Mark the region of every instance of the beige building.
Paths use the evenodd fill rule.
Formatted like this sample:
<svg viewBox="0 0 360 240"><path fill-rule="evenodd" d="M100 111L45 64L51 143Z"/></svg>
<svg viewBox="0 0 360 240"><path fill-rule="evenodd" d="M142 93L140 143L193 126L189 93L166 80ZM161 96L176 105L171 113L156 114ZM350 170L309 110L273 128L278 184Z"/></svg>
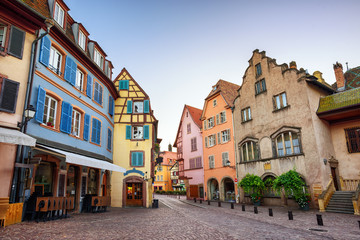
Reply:
<svg viewBox="0 0 360 240"><path fill-rule="evenodd" d="M258 175L264 180L268 178L275 178L283 173L294 169L301 174L307 185L312 198L312 206L317 205L317 197L326 187L329 181L330 169L324 162L334 156L335 152L332 142L329 126L316 115L320 97L329 95L335 91L329 85L313 76L306 73L304 69L297 69L295 61L290 63L290 67L286 64L277 65L276 60L266 56L264 51L255 50L249 61L249 65L245 72L242 85L238 92L238 96L234 101L234 110L235 146L238 177L239 181L248 173ZM268 190L265 194L264 203L277 205L286 204L295 205L296 203ZM241 190L240 201L250 201Z"/></svg>

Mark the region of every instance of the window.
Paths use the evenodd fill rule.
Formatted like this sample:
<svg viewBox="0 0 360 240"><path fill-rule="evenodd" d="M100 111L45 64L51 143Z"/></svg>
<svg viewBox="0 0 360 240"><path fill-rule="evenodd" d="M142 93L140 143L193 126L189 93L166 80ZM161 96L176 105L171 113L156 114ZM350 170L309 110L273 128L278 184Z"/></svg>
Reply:
<svg viewBox="0 0 360 240"><path fill-rule="evenodd" d="M94 54L94 60L97 65L102 69L103 67L104 58L97 49L95 49Z"/></svg>
<svg viewBox="0 0 360 240"><path fill-rule="evenodd" d="M149 113L149 100L145 100L142 102L134 102L130 100L128 100L127 103L127 113L136 113L134 114L143 113Z"/></svg>
<svg viewBox="0 0 360 240"><path fill-rule="evenodd" d="M280 156L285 156L289 155L298 154L300 153L300 146L299 137L297 133L288 131L290 132L285 132L280 134L276 139L276 142L277 156L282 157Z"/></svg>
<svg viewBox="0 0 360 240"><path fill-rule="evenodd" d="M52 47L51 46L50 51L49 68L56 73L56 74L61 75L61 69L62 55L56 48Z"/></svg>
<svg viewBox="0 0 360 240"><path fill-rule="evenodd" d="M133 105L133 113L143 113L144 109L144 105L143 102L134 102Z"/></svg>
<svg viewBox="0 0 360 240"><path fill-rule="evenodd" d="M217 99L213 100L213 107L216 107L217 105L217 100L215 100Z"/></svg>
<svg viewBox="0 0 360 240"><path fill-rule="evenodd" d="M108 132L107 145L107 149L111 151L112 147L112 133L111 129L108 128Z"/></svg>
<svg viewBox="0 0 360 240"><path fill-rule="evenodd" d="M100 104L101 106L102 104L102 100L103 88L101 84L99 82L95 81L94 82L94 101Z"/></svg>
<svg viewBox="0 0 360 240"><path fill-rule="evenodd" d="M160 164L157 168L158 172L160 172L164 169L163 168Z"/></svg>
<svg viewBox="0 0 360 240"><path fill-rule="evenodd" d="M197 137L191 139L191 151L196 151L197 149L197 143L196 138Z"/></svg>
<svg viewBox="0 0 360 240"><path fill-rule="evenodd" d="M149 125L139 126L135 126L127 125L126 128L126 139L132 139L136 140L145 139L149 139Z"/></svg>
<svg viewBox="0 0 360 240"><path fill-rule="evenodd" d="M214 117L212 117L207 120L208 124L208 129L212 128L213 126L214 128Z"/></svg>
<svg viewBox="0 0 360 240"><path fill-rule="evenodd" d="M56 3L55 8L54 17L54 19L62 28L64 24L64 18L65 12L60 6L58 3Z"/></svg>
<svg viewBox="0 0 360 240"><path fill-rule="evenodd" d="M91 142L92 142L100 145L101 133L101 123L98 119L94 118L92 120L92 125Z"/></svg>
<svg viewBox="0 0 360 240"><path fill-rule="evenodd" d="M255 95L257 95L261 93L266 91L266 84L265 79L261 79L261 80L256 82L255 85Z"/></svg>
<svg viewBox="0 0 360 240"><path fill-rule="evenodd" d="M25 37L25 32L16 27L13 26L12 25L10 29L9 26L5 24L0 22L0 52L7 52L8 54L18 58L22 59L23 49Z"/></svg>
<svg viewBox="0 0 360 240"><path fill-rule="evenodd" d="M220 123L222 123L226 122L226 112L224 111L220 113Z"/></svg>
<svg viewBox="0 0 360 240"><path fill-rule="evenodd" d="M132 127L132 139L143 139L143 127L141 126L136 126Z"/></svg>
<svg viewBox="0 0 360 240"><path fill-rule="evenodd" d="M7 34L8 26L0 22L0 52L5 52L5 46Z"/></svg>
<svg viewBox="0 0 360 240"><path fill-rule="evenodd" d="M348 150L349 153L353 153L360 152L360 127L355 127L353 128L345 129L346 138Z"/></svg>
<svg viewBox="0 0 360 240"><path fill-rule="evenodd" d="M225 143L229 141L230 141L230 129L226 129L228 130L221 131L221 143Z"/></svg>
<svg viewBox="0 0 360 240"><path fill-rule="evenodd" d="M163 181L163 175L161 175L160 178L161 181Z"/></svg>
<svg viewBox="0 0 360 240"><path fill-rule="evenodd" d="M114 111L115 105L114 104L114 100L112 96L109 96L109 113L112 117L114 115Z"/></svg>
<svg viewBox="0 0 360 240"><path fill-rule="evenodd" d="M77 69L76 74L76 80L75 87L81 91L83 91L84 75L84 74L81 70Z"/></svg>
<svg viewBox="0 0 360 240"><path fill-rule="evenodd" d="M244 109L241 111L242 122L246 122L251 120L252 119L251 116L251 112L250 107L248 107Z"/></svg>
<svg viewBox="0 0 360 240"><path fill-rule="evenodd" d="M81 136L80 135L80 131L81 117L81 113L75 110L73 110L72 113L72 121L71 130L71 134L77 137Z"/></svg>
<svg viewBox="0 0 360 240"><path fill-rule="evenodd" d="M212 155L208 157L209 159L209 168L212 169L210 168L215 168L215 160L214 155Z"/></svg>
<svg viewBox="0 0 360 240"><path fill-rule="evenodd" d="M42 123L50 127L55 127L56 115L57 104L57 100L52 97L48 95L47 94L45 98L44 109L43 119Z"/></svg>
<svg viewBox="0 0 360 240"><path fill-rule="evenodd" d="M248 141L244 143L243 143L240 148L240 157L242 162L245 162L253 160L258 160L259 158L259 154L257 142L253 141Z"/></svg>
<svg viewBox="0 0 360 240"><path fill-rule="evenodd" d="M228 166L231 164L228 164L229 160L229 153L227 152L222 152L222 160L223 166Z"/></svg>
<svg viewBox="0 0 360 240"><path fill-rule="evenodd" d="M262 73L261 64L260 63L255 65L256 71L256 76L260 76Z"/></svg>
<svg viewBox="0 0 360 240"><path fill-rule="evenodd" d="M119 81L119 90L128 90L129 88L129 80L123 80Z"/></svg>
<svg viewBox="0 0 360 240"><path fill-rule="evenodd" d="M143 152L131 152L131 166L140 167L144 166L143 156ZM158 175L157 177L159 177ZM159 181L159 178L158 179Z"/></svg>
<svg viewBox="0 0 360 240"><path fill-rule="evenodd" d="M19 86L20 83L4 78L0 78L0 111L10 112L11 113L15 113Z"/></svg>
<svg viewBox="0 0 360 240"><path fill-rule="evenodd" d="M274 110L278 110L284 108L288 106L287 103L286 97L286 93L284 93L286 92L282 93L278 95L274 96L273 101L274 106Z"/></svg>
<svg viewBox="0 0 360 240"><path fill-rule="evenodd" d="M84 50L85 50L86 41L86 37L84 33L81 31L79 31L79 36L78 43L80 47Z"/></svg>
<svg viewBox="0 0 360 240"><path fill-rule="evenodd" d="M208 138L209 143L209 147L211 147L215 145L216 145L216 137L214 133L212 136L211 134Z"/></svg>

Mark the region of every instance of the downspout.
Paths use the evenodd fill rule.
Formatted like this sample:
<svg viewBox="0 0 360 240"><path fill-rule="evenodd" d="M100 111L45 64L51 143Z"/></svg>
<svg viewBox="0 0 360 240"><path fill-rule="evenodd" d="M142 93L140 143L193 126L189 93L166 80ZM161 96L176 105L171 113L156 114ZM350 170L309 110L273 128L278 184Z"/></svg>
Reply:
<svg viewBox="0 0 360 240"><path fill-rule="evenodd" d="M232 115L232 121L233 129L232 133L234 141L234 145L235 159L235 163L236 177L239 182L238 167L238 163L237 159L238 155L237 153L238 153L236 146L235 136L235 132L234 117L234 113L235 107L231 107ZM238 192L239 197L236 196L236 202L239 203L237 202L238 200L240 204L240 187L239 189L237 182L236 184L236 188L238 189L237 193Z"/></svg>
<svg viewBox="0 0 360 240"><path fill-rule="evenodd" d="M23 110L22 119L22 123L26 122L25 121L24 111L28 108L30 90L32 86L33 75L34 67L35 51L37 44L37 42L50 33L50 29L54 24L53 20L49 19L45 19L45 23L47 27L47 31L46 32L42 34L32 42L30 58L30 63L27 82L25 100ZM12 203L16 202L16 193L18 189L19 185L18 178L19 173L19 169L15 169L11 189L10 197L10 201L8 201ZM22 155L24 150L24 146L22 145L18 145L17 148L16 163L24 163L24 158L21 158L21 154ZM23 181L24 169L21 168L20 189L23 187ZM20 132L26 133L26 125L28 124L22 124L21 129L20 127Z"/></svg>

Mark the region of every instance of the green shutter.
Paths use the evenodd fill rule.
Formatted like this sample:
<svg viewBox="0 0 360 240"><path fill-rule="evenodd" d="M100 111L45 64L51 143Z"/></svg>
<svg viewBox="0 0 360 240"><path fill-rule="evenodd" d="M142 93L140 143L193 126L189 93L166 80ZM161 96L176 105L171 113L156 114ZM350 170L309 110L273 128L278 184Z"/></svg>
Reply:
<svg viewBox="0 0 360 240"><path fill-rule="evenodd" d="M144 103L144 113L149 113L149 100L145 100Z"/></svg>
<svg viewBox="0 0 360 240"><path fill-rule="evenodd" d="M144 139L149 139L149 125L144 125L144 129L143 127L144 133Z"/></svg>
<svg viewBox="0 0 360 240"><path fill-rule="evenodd" d="M133 101L129 100L127 102L127 113L132 113L132 102Z"/></svg>
<svg viewBox="0 0 360 240"><path fill-rule="evenodd" d="M131 132L132 128L131 125L127 125L126 128L126 139L128 139L126 140L131 139Z"/></svg>

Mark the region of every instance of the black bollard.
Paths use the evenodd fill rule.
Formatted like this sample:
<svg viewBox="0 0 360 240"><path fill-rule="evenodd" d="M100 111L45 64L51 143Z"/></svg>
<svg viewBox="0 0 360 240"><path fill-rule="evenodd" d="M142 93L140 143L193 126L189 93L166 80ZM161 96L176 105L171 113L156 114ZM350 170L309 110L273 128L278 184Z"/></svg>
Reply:
<svg viewBox="0 0 360 240"><path fill-rule="evenodd" d="M234 209L234 203L231 203L231 209Z"/></svg>
<svg viewBox="0 0 360 240"><path fill-rule="evenodd" d="M288 211L288 216L289 220L293 220L293 216L292 211Z"/></svg>
<svg viewBox="0 0 360 240"><path fill-rule="evenodd" d="M200 204L202 204L202 199L199 200Z"/></svg>
<svg viewBox="0 0 360 240"><path fill-rule="evenodd" d="M242 211L245 211L245 206L246 205L242 204Z"/></svg>
<svg viewBox="0 0 360 240"><path fill-rule="evenodd" d="M221 207L221 203L222 202L218 201L218 207Z"/></svg>
<svg viewBox="0 0 360 240"><path fill-rule="evenodd" d="M359 225L359 229L360 227L360 221L358 221Z"/></svg>
<svg viewBox="0 0 360 240"><path fill-rule="evenodd" d="M319 226L323 226L323 224L322 215L320 214L316 214L317 219L317 223Z"/></svg>
<svg viewBox="0 0 360 240"><path fill-rule="evenodd" d="M269 210L269 216L273 217L271 216L273 216L273 211L270 207Z"/></svg>
<svg viewBox="0 0 360 240"><path fill-rule="evenodd" d="M254 206L254 213L257 214L258 214L258 211L257 206Z"/></svg>
<svg viewBox="0 0 360 240"><path fill-rule="evenodd" d="M194 198L194 202L196 203L196 198Z"/></svg>
<svg viewBox="0 0 360 240"><path fill-rule="evenodd" d="M210 205L210 200L208 200L208 205Z"/></svg>

